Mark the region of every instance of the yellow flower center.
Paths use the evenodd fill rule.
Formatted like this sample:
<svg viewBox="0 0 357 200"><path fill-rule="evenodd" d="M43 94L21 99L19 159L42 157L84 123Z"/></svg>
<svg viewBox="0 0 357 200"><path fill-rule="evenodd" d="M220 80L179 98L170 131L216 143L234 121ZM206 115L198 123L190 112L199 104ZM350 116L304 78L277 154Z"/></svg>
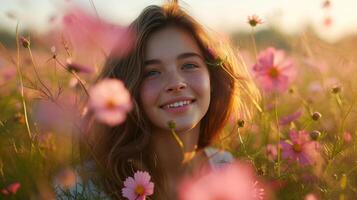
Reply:
<svg viewBox="0 0 357 200"><path fill-rule="evenodd" d="M272 78L277 78L280 74L279 70L275 67L271 67L269 71L268 70L268 75Z"/></svg>
<svg viewBox="0 0 357 200"><path fill-rule="evenodd" d="M293 144L293 150L298 153L302 151L302 148L300 144Z"/></svg>
<svg viewBox="0 0 357 200"><path fill-rule="evenodd" d="M106 103L106 108L108 109L112 109L116 107L116 105L114 101L112 100L108 100Z"/></svg>
<svg viewBox="0 0 357 200"><path fill-rule="evenodd" d="M144 194L145 190L143 186L139 185L135 188L135 192L138 196L142 196Z"/></svg>

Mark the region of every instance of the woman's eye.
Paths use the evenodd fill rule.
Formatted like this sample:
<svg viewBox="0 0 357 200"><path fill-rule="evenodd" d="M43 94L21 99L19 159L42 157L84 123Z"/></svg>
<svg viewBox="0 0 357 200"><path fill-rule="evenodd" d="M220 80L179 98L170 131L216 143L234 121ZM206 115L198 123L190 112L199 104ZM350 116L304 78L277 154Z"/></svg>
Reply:
<svg viewBox="0 0 357 200"><path fill-rule="evenodd" d="M155 70L151 70L147 72L146 72L144 76L147 77L155 76L156 75L160 74L160 72Z"/></svg>
<svg viewBox="0 0 357 200"><path fill-rule="evenodd" d="M190 69L194 68L198 68L199 67L195 64L191 63L186 63L188 64L184 64L183 67L184 68Z"/></svg>

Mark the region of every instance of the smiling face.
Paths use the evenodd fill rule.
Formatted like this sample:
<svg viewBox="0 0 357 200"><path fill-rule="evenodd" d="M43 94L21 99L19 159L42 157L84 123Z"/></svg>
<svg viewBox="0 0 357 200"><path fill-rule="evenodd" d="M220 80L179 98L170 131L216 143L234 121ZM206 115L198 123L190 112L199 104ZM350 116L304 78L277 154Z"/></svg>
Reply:
<svg viewBox="0 0 357 200"><path fill-rule="evenodd" d="M206 113L210 103L210 78L208 70L202 54L196 42L192 36L183 30L175 27L168 27L154 33L149 37L145 51L145 62L144 76L140 89L140 100L142 108L153 126L153 131L158 130L169 130L166 122L173 120L176 124L176 131L187 131L195 127L199 127L199 123Z"/></svg>

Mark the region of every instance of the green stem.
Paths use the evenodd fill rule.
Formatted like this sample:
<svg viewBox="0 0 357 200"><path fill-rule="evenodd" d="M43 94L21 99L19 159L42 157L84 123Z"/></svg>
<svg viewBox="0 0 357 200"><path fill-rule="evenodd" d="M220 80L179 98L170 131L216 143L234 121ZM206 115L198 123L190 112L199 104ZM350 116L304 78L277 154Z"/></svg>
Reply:
<svg viewBox="0 0 357 200"><path fill-rule="evenodd" d="M257 50L255 38L254 36L255 34L254 28L252 26L251 33L251 37L253 45L254 55L255 60L257 60Z"/></svg>
<svg viewBox="0 0 357 200"><path fill-rule="evenodd" d="M90 96L88 91L84 84L84 83L77 74L78 73L73 72L75 71L68 70L68 68L56 58L55 57L56 62L62 67L74 76L78 81L85 92L87 96Z"/></svg>
<svg viewBox="0 0 357 200"><path fill-rule="evenodd" d="M275 111L275 117L277 130L278 138L277 153L278 151L277 158L278 177L282 176L281 175L281 171L280 167L281 161L281 157L280 140L281 140L280 133L280 129L278 117L277 103L278 99L278 95L276 94L274 95Z"/></svg>
<svg viewBox="0 0 357 200"><path fill-rule="evenodd" d="M182 151L183 153L184 151L184 146L182 141L176 133L174 129L171 129L171 132L178 144Z"/></svg>
<svg viewBox="0 0 357 200"><path fill-rule="evenodd" d="M31 129L30 129L28 117L26 104L25 100L24 91L23 77L20 65L20 51L19 38L18 29L19 23L17 23L16 30L16 42L17 54L16 65L19 76L20 84L20 91L23 108L25 120L25 122L28 134L31 144L31 152L32 150L32 144L33 146L32 137Z"/></svg>

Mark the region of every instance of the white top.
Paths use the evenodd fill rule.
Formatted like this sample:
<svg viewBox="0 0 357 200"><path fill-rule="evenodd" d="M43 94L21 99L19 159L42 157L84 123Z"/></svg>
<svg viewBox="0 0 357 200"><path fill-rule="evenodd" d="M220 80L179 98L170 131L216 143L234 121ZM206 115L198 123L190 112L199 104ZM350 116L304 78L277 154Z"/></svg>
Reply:
<svg viewBox="0 0 357 200"><path fill-rule="evenodd" d="M90 180L84 184L82 180L78 174L76 174L76 185L66 190L60 187L58 183L54 183L57 199L67 200L72 199L99 199L110 200L103 191L99 190L94 184L94 183ZM209 163L212 169L217 169L227 164L232 163L234 159L231 153L212 147L207 147L203 150L209 159Z"/></svg>

